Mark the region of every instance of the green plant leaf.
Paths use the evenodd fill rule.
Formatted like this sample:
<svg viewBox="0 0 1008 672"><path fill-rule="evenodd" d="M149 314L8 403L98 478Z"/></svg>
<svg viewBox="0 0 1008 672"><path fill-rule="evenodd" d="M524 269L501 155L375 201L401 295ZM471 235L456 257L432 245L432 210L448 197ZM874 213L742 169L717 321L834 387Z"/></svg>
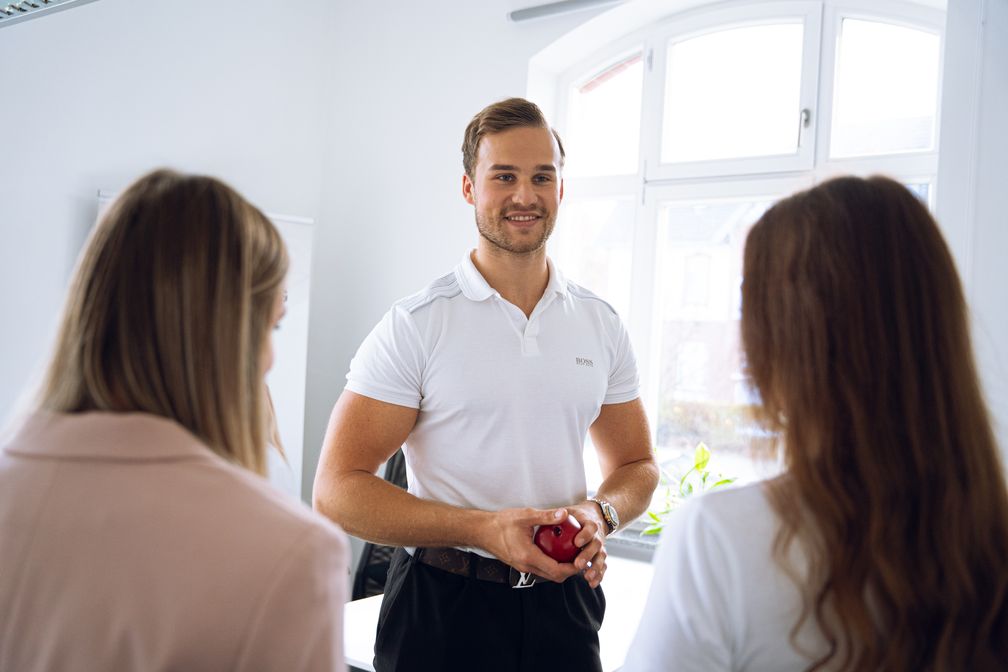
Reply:
<svg viewBox="0 0 1008 672"><path fill-rule="evenodd" d="M649 526L642 531L641 535L655 535L660 534L663 528L663 524L656 524Z"/></svg>
<svg viewBox="0 0 1008 672"><path fill-rule="evenodd" d="M661 522L661 518L653 512L652 511L648 511L647 513L649 518L654 521L654 522L659 523Z"/></svg>
<svg viewBox="0 0 1008 672"><path fill-rule="evenodd" d="M683 492L683 497L688 497L692 495L694 490L693 487L692 483L686 483L685 488Z"/></svg>
<svg viewBox="0 0 1008 672"><path fill-rule="evenodd" d="M697 444L694 457L694 469L699 472L705 470L709 462L711 454L705 443L701 442Z"/></svg>
<svg viewBox="0 0 1008 672"><path fill-rule="evenodd" d="M680 492L683 492L683 487L690 475L695 471L695 467L688 471L680 478L679 483L679 488Z"/></svg>
<svg viewBox="0 0 1008 672"><path fill-rule="evenodd" d="M734 483L738 478L733 477L731 478L723 478L712 485L711 489L722 487Z"/></svg>

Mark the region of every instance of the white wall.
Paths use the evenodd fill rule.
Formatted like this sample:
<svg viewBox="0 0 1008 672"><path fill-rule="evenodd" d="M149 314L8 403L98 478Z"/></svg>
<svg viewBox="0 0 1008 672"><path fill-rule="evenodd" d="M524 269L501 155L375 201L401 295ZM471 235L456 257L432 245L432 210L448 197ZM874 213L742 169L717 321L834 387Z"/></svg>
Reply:
<svg viewBox="0 0 1008 672"><path fill-rule="evenodd" d="M316 242L309 365L304 482L309 489L329 414L345 382L345 372L358 345L394 300L421 289L426 283L449 271L477 241L472 211L461 198L461 142L465 125L478 110L495 99L525 95L529 57L591 14L583 12L518 25L507 21L507 11L533 2L501 1L434 0L423 2L366 2L342 12L332 40L341 46L336 78L340 100L332 121L336 129L327 156L325 200Z"/></svg>
<svg viewBox="0 0 1008 672"><path fill-rule="evenodd" d="M46 354L72 265L95 215L96 190L120 191L132 178L159 164L223 177L264 210L315 219L302 494L308 499L327 420L356 347L391 302L450 269L476 241L471 211L461 199L461 134L471 115L493 100L525 93L529 56L594 13L590 11L521 24L507 22L506 12L531 3L520 0L429 0L424 2L303 0L282 5L256 0L218 0L193 11L168 0L104 0L0 30L0 63L24 65L23 73L5 75L0 100L10 127L0 132L0 225L6 244L0 248L0 314L5 316L0 352L0 423L6 418Z"/></svg>
<svg viewBox="0 0 1008 672"><path fill-rule="evenodd" d="M988 402L993 412L1002 449L1008 455L1008 246L1008 124L1008 3L1004 0L956 0L949 3L946 27L946 44L938 189L936 196L937 214L958 259L973 317L973 335Z"/></svg>
<svg viewBox="0 0 1008 672"><path fill-rule="evenodd" d="M0 137L0 183L5 184L0 209L4 245L0 249L0 312L4 317L0 367L0 420L8 413L45 356L74 259L96 214L96 190L119 191L139 174L160 165L220 175L266 211L313 216L319 211L323 185L321 144L332 130L327 105L335 91L329 82L335 54L331 37L336 23L335 5L327 0L303 0L276 11L275 2L229 0L203 4L194 12L169 1L104 0L0 29L0 62L17 65L18 73L4 76L0 97L5 118L14 122Z"/></svg>
<svg viewBox="0 0 1008 672"><path fill-rule="evenodd" d="M7 243L0 248L0 312L6 319L0 358L0 419L5 418L46 353L72 264L95 217L96 190L118 191L139 174L159 164L222 176L264 210L314 218L318 223L315 266L305 473L310 478L329 410L343 384L343 376L356 345L392 299L412 291L453 264L473 240L470 212L458 195L461 168L458 148L465 123L483 104L504 96L524 94L528 56L591 13L515 25L505 15L520 1L341 2L308 0L281 6L259 0L218 0L191 11L167 0L104 0L0 30L0 61L24 68L5 75L0 97L8 124L0 141L0 178L6 189L0 204L0 223Z"/></svg>

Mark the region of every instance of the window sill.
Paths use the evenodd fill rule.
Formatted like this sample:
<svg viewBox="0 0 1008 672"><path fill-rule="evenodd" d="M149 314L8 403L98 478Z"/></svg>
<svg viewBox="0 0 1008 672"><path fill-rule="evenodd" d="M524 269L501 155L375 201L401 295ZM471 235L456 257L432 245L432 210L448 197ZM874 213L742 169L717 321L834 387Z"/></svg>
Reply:
<svg viewBox="0 0 1008 672"><path fill-rule="evenodd" d="M642 536L641 533L646 526L643 521L638 520L607 538L605 546L607 551L610 556L650 563L654 556L659 536Z"/></svg>

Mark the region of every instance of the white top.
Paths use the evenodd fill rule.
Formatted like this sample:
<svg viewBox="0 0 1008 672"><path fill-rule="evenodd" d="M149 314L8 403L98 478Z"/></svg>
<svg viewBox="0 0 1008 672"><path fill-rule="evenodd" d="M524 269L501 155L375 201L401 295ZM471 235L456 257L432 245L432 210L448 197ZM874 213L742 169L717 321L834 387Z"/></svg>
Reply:
<svg viewBox="0 0 1008 672"><path fill-rule="evenodd" d="M277 448L271 444L267 448L267 477L270 483L280 491L287 494L296 499L300 499L297 485L297 480L290 464Z"/></svg>
<svg viewBox="0 0 1008 672"><path fill-rule="evenodd" d="M654 578L637 634L628 654L623 672L665 671L696 672L744 671L749 672L785 672L806 670L812 658L801 656L790 643L790 632L801 614L801 597L798 589L773 558L772 552L778 521L760 483L708 494L690 501L674 514L664 529L655 561ZM799 641L801 648L818 654L824 651L824 644L810 618L803 628ZM789 561L804 572L800 544L794 543Z"/></svg>
<svg viewBox="0 0 1008 672"><path fill-rule="evenodd" d="M585 499L584 440L602 405L630 401L638 397L638 373L628 336L614 309L589 291L565 280L550 260L548 286L529 318L490 287L467 255L454 270L418 293L396 303L361 345L349 368L347 390L382 401L419 409L418 419L404 446L411 494L461 507L489 510L526 506L544 508L568 505Z"/></svg>

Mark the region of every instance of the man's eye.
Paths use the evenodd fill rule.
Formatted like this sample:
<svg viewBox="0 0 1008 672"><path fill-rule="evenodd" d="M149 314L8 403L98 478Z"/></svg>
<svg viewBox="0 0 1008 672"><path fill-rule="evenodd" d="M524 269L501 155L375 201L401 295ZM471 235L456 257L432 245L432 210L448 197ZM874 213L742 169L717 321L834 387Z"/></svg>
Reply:
<svg viewBox="0 0 1008 672"><path fill-rule="evenodd" d="M536 182L541 183L547 183L552 182L552 176L544 174L545 175L538 175L534 178Z"/></svg>
<svg viewBox="0 0 1008 672"><path fill-rule="evenodd" d="M514 180L514 176L509 174L500 174L495 177L496 180L504 182L510 182Z"/></svg>

